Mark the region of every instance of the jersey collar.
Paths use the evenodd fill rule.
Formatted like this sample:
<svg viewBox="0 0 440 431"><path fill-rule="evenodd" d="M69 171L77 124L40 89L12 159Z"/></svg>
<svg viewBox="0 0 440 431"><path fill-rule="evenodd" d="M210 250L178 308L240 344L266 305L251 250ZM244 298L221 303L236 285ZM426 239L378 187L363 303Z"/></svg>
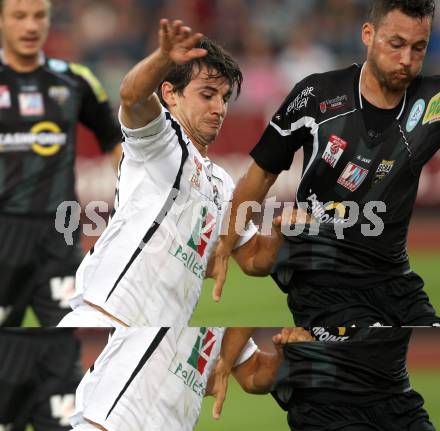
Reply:
<svg viewBox="0 0 440 431"><path fill-rule="evenodd" d="M44 65L46 61L46 57L43 51L40 51L38 55L38 64L39 66L43 66ZM4 65L8 65L8 64L4 55L4 50L2 49L0 49L0 62Z"/></svg>
<svg viewBox="0 0 440 431"><path fill-rule="evenodd" d="M358 100L359 106L361 110L363 109L363 105L361 89L361 83L362 77L366 63L366 61L362 66L361 71L359 76L358 89ZM396 121L400 119L404 111L406 106L407 94L407 90L405 90L403 103L400 111L396 118Z"/></svg>

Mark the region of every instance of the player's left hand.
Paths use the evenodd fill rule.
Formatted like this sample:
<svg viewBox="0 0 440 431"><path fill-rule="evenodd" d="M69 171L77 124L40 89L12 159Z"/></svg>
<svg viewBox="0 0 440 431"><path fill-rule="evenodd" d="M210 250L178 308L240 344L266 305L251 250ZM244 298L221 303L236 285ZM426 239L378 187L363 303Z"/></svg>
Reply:
<svg viewBox="0 0 440 431"><path fill-rule="evenodd" d="M220 357L216 363L216 364L209 377L206 391L204 396L212 396L216 398L212 410L212 414L213 418L217 420L220 419L221 414L224 402L226 398L227 391L229 378L231 371L226 368L222 359Z"/></svg>
<svg viewBox="0 0 440 431"><path fill-rule="evenodd" d="M295 328L283 328L280 333L273 336L272 341L278 353L282 353L282 348L288 343L299 342L303 342L314 341L315 339L310 333L309 331L301 327Z"/></svg>

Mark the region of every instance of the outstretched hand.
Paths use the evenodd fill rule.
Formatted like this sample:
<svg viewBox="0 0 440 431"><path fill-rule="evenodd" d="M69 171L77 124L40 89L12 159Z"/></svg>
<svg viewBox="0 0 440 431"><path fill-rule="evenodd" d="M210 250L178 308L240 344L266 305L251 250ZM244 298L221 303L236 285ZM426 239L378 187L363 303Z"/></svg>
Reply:
<svg viewBox="0 0 440 431"><path fill-rule="evenodd" d="M217 420L220 419L221 414L224 402L226 398L227 391L229 378L231 371L226 369L223 362L221 358L219 358L209 378L205 396L212 396L216 398L212 410L212 414L213 418Z"/></svg>
<svg viewBox="0 0 440 431"><path fill-rule="evenodd" d="M203 34L199 33L192 33L192 29L190 27L183 25L183 22L179 20L175 20L171 23L166 19L161 19L160 23L159 38L159 44L161 53L176 64L182 65L187 63L194 59L203 57L207 55L207 51L205 49L197 48L196 47L203 37Z"/></svg>
<svg viewBox="0 0 440 431"><path fill-rule="evenodd" d="M224 283L225 283L228 270L228 265L230 254L222 240L220 239L217 243L216 247L214 251L212 261L209 266L209 270L207 272L206 277L212 278L216 281L212 292L213 301L219 302L221 298Z"/></svg>

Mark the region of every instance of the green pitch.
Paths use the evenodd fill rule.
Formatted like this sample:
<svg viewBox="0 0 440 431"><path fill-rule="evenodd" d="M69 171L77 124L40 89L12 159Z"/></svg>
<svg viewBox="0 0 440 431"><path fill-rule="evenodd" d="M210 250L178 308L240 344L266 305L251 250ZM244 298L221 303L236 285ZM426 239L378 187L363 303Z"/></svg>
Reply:
<svg viewBox="0 0 440 431"><path fill-rule="evenodd" d="M286 418L286 413L280 409L271 396L251 395L244 393L238 386L235 381L231 380L228 397L224 406L222 417L219 421L214 421L211 416L211 411L213 402L213 398L206 398L203 403L202 412L199 423L194 431L220 431L241 430L264 431L289 431ZM440 372L427 372L415 371L410 373L413 387L421 393L425 399L425 407L430 415L431 420L436 428L440 430L440 413L438 406L440 403L440 396L438 392L440 385ZM33 431L30 426L26 431Z"/></svg>
<svg viewBox="0 0 440 431"><path fill-rule="evenodd" d="M226 403L223 410L222 418L218 421L212 420L211 411L213 402L213 398L208 398L203 402L202 414L198 425L195 430L198 431L218 431L241 430L264 431L289 431L287 424L286 414L278 405L271 396L257 396L244 393L236 383L231 381L230 389ZM425 399L425 407L430 415L431 420L438 430L440 428L440 412L438 408L440 404L440 397L438 389L440 384L440 372L427 372L415 371L410 373L413 387L422 394Z"/></svg>
<svg viewBox="0 0 440 431"><path fill-rule="evenodd" d="M286 297L270 278L258 278L245 276L234 263L230 267L227 281L224 287L223 296L220 303L214 303L211 297L213 282L209 280L205 282L201 298L191 321L191 326L254 326L258 327L271 326L291 326L293 322L286 301ZM425 282L425 289L438 313L440 313L440 291L439 287L440 277L440 253L418 253L412 255L411 264L414 271L421 275Z"/></svg>
<svg viewBox="0 0 440 431"><path fill-rule="evenodd" d="M214 303L211 297L213 282L209 280L205 282L201 298L190 323L193 326L253 326L257 327L284 326L291 326L293 321L287 307L286 297L269 277L262 278L248 277L242 273L236 265L231 262L230 268L221 303ZM438 314L440 313L440 290L438 286L440 281L440 253L418 253L412 255L411 263L413 270L420 274L425 281L426 291ZM24 326L39 326L34 314L29 309L24 322Z"/></svg>

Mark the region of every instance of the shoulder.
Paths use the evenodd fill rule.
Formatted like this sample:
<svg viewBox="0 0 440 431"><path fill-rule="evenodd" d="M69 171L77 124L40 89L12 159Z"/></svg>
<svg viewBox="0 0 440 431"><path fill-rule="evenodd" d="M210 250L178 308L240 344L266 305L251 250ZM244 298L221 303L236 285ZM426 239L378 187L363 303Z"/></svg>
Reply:
<svg viewBox="0 0 440 431"><path fill-rule="evenodd" d="M354 64L346 68L326 72L314 74L308 76L296 84L292 92L302 94L303 96L314 95L328 92L330 90L337 88L346 88L347 84L351 86L355 77L360 71L360 65Z"/></svg>
<svg viewBox="0 0 440 431"><path fill-rule="evenodd" d="M344 69L340 69L323 73L310 75L298 83L291 92L285 102L283 109L285 109L283 115L289 118L307 115L319 121L352 109L355 105L354 89L356 76L360 73L360 66L354 64Z"/></svg>
<svg viewBox="0 0 440 431"><path fill-rule="evenodd" d="M81 84L90 88L93 92L100 103L108 100L107 94L97 77L94 74L90 68L85 65L56 58L47 58L46 65L47 70L59 75L63 75L67 78L73 79Z"/></svg>

